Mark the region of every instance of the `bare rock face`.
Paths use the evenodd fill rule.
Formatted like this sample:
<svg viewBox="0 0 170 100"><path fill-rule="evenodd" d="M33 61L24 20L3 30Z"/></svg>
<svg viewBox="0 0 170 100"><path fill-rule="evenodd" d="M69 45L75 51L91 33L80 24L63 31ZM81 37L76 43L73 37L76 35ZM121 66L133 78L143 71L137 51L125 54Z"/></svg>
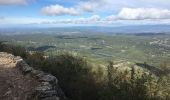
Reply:
<svg viewBox="0 0 170 100"><path fill-rule="evenodd" d="M42 82L36 89L36 91L41 92L53 90L53 89L52 85L48 82Z"/></svg>
<svg viewBox="0 0 170 100"><path fill-rule="evenodd" d="M62 91L59 87L58 85L58 81L56 77L50 74L46 73L45 73L42 71L36 70L29 66L25 61L21 60L17 63L17 67L21 70L23 74L27 74L28 76L28 74L34 78L37 79L38 83L39 81L39 85L35 88L35 93L39 100L67 100L67 99Z"/></svg>
<svg viewBox="0 0 170 100"><path fill-rule="evenodd" d="M58 85L58 81L56 77L52 75L39 70L36 70L28 65L22 58L17 56L17 57L14 56L10 54L5 53L1 53L0 51L0 58L2 57L4 58L11 59L10 62L16 63L15 66L15 68L19 71L20 71L23 76L24 77L28 77L28 76L36 81L37 85L36 84L34 88L33 89L31 94L30 92L30 97L27 97L30 99L14 99L17 100L67 100L67 99L63 92ZM5 62L5 60L3 61L1 59L0 64L1 62ZM8 99L11 100L13 99Z"/></svg>
<svg viewBox="0 0 170 100"><path fill-rule="evenodd" d="M13 55L5 53L6 52L0 52L0 100L35 100L35 98L32 98L32 93L36 90L34 89L38 86L39 82L33 78L28 76L23 75L23 74L16 66L17 61Z"/></svg>
<svg viewBox="0 0 170 100"><path fill-rule="evenodd" d="M17 66L24 74L29 73L33 70L33 68L29 66L26 62L22 60L23 61L18 62L17 65Z"/></svg>
<svg viewBox="0 0 170 100"><path fill-rule="evenodd" d="M33 69L31 72L32 77L36 77L34 78L39 79L45 74L43 71Z"/></svg>
<svg viewBox="0 0 170 100"><path fill-rule="evenodd" d="M57 81L56 77L52 76L54 75L46 74L48 75L43 75L39 80L39 81L52 83L57 83Z"/></svg>

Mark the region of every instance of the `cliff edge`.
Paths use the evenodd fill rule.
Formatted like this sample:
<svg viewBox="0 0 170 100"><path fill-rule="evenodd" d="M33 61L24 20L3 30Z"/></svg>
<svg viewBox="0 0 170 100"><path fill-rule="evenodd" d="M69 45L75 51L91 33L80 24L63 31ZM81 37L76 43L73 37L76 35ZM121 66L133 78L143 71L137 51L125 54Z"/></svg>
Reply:
<svg viewBox="0 0 170 100"><path fill-rule="evenodd" d="M17 56L17 57L11 54L6 53L4 52L0 52L0 96L1 100L65 100L67 99L62 91L58 85L58 81L56 77L50 74L42 72L43 71L37 70L36 70L28 65L22 58Z"/></svg>

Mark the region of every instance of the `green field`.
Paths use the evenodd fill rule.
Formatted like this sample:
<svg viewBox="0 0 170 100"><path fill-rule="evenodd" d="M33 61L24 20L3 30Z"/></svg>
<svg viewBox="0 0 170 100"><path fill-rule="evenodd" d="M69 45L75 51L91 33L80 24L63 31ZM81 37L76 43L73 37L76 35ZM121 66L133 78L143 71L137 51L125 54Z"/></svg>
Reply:
<svg viewBox="0 0 170 100"><path fill-rule="evenodd" d="M127 35L74 35L66 35L44 34L33 34L27 35L29 34L25 35L21 35L5 36L1 36L0 39L5 41L9 41L9 43L17 44L25 46L30 50L36 50L40 51L45 52L46 55L54 55L58 52L64 51L75 52L85 57L89 60L95 63L105 63L106 61L115 60L123 60L135 62L141 62L141 63L145 62L151 65L158 66L160 65L160 62L165 61L169 66L170 64L170 35L143 36Z"/></svg>

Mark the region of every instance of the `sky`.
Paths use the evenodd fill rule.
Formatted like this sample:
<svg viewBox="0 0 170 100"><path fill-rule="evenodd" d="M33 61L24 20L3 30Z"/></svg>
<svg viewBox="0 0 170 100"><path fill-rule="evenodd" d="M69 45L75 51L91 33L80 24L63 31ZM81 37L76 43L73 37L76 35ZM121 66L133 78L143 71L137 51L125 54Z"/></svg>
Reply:
<svg viewBox="0 0 170 100"><path fill-rule="evenodd" d="M68 26L66 25L75 26L81 26L79 25L86 26L101 26L116 26L129 25L133 25L166 24L170 24L170 0L0 0L0 26L21 25L37 25L42 26L40 25L53 26Z"/></svg>

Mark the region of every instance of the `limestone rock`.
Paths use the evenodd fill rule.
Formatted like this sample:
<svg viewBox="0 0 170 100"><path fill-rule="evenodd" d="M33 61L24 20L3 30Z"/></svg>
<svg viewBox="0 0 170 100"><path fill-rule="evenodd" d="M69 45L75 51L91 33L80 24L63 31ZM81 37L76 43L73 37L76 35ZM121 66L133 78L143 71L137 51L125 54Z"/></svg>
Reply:
<svg viewBox="0 0 170 100"><path fill-rule="evenodd" d="M49 74L42 76L39 80L42 82L48 82L52 83L56 82L57 78L56 80L56 77L50 74Z"/></svg>
<svg viewBox="0 0 170 100"><path fill-rule="evenodd" d="M52 85L48 82L42 82L35 90L38 92L42 92L52 90L53 89Z"/></svg>
<svg viewBox="0 0 170 100"><path fill-rule="evenodd" d="M23 60L20 56L16 56L13 60L17 62L18 64L19 61L23 61Z"/></svg>

